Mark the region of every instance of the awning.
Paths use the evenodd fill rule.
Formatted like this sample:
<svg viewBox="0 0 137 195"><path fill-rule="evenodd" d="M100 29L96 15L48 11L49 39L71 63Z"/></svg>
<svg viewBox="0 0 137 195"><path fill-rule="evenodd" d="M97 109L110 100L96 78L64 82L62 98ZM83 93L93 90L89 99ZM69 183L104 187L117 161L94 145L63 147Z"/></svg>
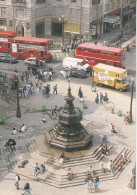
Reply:
<svg viewBox="0 0 137 195"><path fill-rule="evenodd" d="M122 14L125 16L131 13L133 11L129 10L126 10L125 12L124 10Z"/></svg>
<svg viewBox="0 0 137 195"><path fill-rule="evenodd" d="M119 22L120 21L120 17L115 15L106 15L104 18L104 22L109 23L114 23L112 24Z"/></svg>

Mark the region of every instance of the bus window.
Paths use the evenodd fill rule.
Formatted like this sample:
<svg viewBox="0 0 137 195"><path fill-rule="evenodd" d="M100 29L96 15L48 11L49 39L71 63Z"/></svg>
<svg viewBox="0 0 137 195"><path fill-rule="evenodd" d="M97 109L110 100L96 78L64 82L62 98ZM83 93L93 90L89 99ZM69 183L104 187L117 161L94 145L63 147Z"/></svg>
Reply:
<svg viewBox="0 0 137 195"><path fill-rule="evenodd" d="M105 61L100 61L100 63L107 64Z"/></svg>
<svg viewBox="0 0 137 195"><path fill-rule="evenodd" d="M19 53L23 53L23 50L18 50Z"/></svg>
<svg viewBox="0 0 137 195"><path fill-rule="evenodd" d="M84 49L85 52L90 52L90 50L88 49Z"/></svg>
<svg viewBox="0 0 137 195"><path fill-rule="evenodd" d="M111 53L108 53L108 55L113 56L115 54Z"/></svg>
<svg viewBox="0 0 137 195"><path fill-rule="evenodd" d="M83 48L78 48L78 51L83 51Z"/></svg>
<svg viewBox="0 0 137 195"><path fill-rule="evenodd" d="M92 53L96 53L96 50L91 50Z"/></svg>
<svg viewBox="0 0 137 195"><path fill-rule="evenodd" d="M100 53L99 49L98 51L97 49L97 53Z"/></svg>
<svg viewBox="0 0 137 195"><path fill-rule="evenodd" d="M117 53L114 53L114 56L121 56Z"/></svg>
<svg viewBox="0 0 137 195"><path fill-rule="evenodd" d="M102 51L100 53L103 55L107 55L107 53Z"/></svg>
<svg viewBox="0 0 137 195"><path fill-rule="evenodd" d="M106 64L113 66L113 63L109 62ZM115 62L114 61L114 63L115 63Z"/></svg>

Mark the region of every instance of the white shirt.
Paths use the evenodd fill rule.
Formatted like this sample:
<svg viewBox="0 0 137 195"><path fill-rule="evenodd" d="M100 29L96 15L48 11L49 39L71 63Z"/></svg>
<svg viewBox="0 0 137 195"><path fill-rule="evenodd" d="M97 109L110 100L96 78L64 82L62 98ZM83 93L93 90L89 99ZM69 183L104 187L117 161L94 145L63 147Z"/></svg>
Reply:
<svg viewBox="0 0 137 195"><path fill-rule="evenodd" d="M14 135L17 133L16 129L12 131L12 135L13 133Z"/></svg>
<svg viewBox="0 0 137 195"><path fill-rule="evenodd" d="M21 129L22 132L25 132L26 130L26 126L23 126Z"/></svg>
<svg viewBox="0 0 137 195"><path fill-rule="evenodd" d="M109 131L112 132L112 126L111 123L108 127Z"/></svg>

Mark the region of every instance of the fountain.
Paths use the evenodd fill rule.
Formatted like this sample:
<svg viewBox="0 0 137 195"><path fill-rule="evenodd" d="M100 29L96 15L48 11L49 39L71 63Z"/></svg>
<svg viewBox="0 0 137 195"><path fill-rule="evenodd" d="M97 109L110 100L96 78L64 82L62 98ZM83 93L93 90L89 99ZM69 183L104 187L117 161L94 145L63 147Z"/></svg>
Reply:
<svg viewBox="0 0 137 195"><path fill-rule="evenodd" d="M49 145L57 149L61 149L67 151L72 151L84 149L92 142L92 139L93 135L88 132L80 122L82 119L82 112L79 108L75 107L74 106L73 102L75 98L72 96L70 87L69 85L67 97L66 95L65 98L66 102L64 106L65 107L60 107L57 112L57 123L49 129L45 131L45 138Z"/></svg>

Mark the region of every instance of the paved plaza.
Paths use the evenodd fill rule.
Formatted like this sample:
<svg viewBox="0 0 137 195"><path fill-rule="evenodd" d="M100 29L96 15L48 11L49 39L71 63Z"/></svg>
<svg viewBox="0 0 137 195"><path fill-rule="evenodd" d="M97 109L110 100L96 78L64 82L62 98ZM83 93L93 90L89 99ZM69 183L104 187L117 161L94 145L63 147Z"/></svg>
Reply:
<svg viewBox="0 0 137 195"><path fill-rule="evenodd" d="M106 195L109 194L135 194L135 191L127 187L128 184L132 176L132 170L135 164L135 145L136 141L135 132L135 98L133 101L133 123L129 125L125 125L123 116L118 116L117 114L120 109L124 115L129 110L130 102L130 97L122 95L118 91L107 90L103 88L97 87L97 92L91 92L91 86L82 84L81 86L84 96L84 100L88 107L87 109L83 109L83 103L79 102L78 94L79 84L71 83L72 95L75 96L74 105L82 110L83 116L82 124L93 134L93 147L90 147L83 152L79 152L67 154L70 157L85 155L94 151L100 143L100 139L104 133L107 135L109 143L112 147L109 155L101 160L106 167L109 159L115 157L125 148L132 151L130 156L131 162L129 162L119 176L114 178L107 177L107 180L101 179L99 187L100 191L97 194L101 193ZM25 146L35 139L41 152L47 152L46 145L44 146L43 135L46 130L57 121L55 119L51 119L50 115L50 111L56 105L59 107L64 105L65 102L64 97L67 93L68 83L66 79L63 80L58 80L50 82L51 88L51 94L49 98L43 98L42 93L35 89L34 94L27 99L21 99L20 102L22 117L20 118L16 118L16 107L13 111L7 110L9 106L7 103L4 105L1 101L1 107L3 105L3 115L7 116L5 124L0 126L0 132L2 141L1 145L3 149L6 140L12 137L17 141L17 148L14 157L10 158L11 163L16 159L28 159L32 164L36 162L30 155ZM88 194L84 181L84 177L80 180L83 184L79 185L79 184L72 186L74 187L57 188L52 185L47 184L30 177L29 175L24 177L25 171L20 174L21 179L20 183L20 187L23 188L25 181L29 182L31 187L31 193L34 195L47 194L51 195L72 194ZM2 170L0 186L1 193L9 195L12 194L22 194L22 189L16 191L14 184L15 173L17 172L16 165L13 164L10 172L6 169L7 163L5 160L5 168L1 166L1 172ZM89 166L94 161L90 160L86 163L76 165L72 164L68 165L72 168L74 175L79 172L86 172ZM96 104L95 101L96 94L101 92L103 93L108 93L109 103L103 104ZM21 133L11 136L11 128L15 126L21 125L24 123L27 127L27 132L21 134ZM42 123L41 120L43 115L41 111L42 105L45 105L47 110L47 115L45 112L46 123ZM116 135L109 132L108 127L109 123L113 123L118 134ZM52 94L52 87L58 82L58 94ZM53 154L58 159L59 152L49 148L49 152ZM65 166L56 171L64 174L63 175L67 174ZM99 169L100 161L95 163L92 168ZM47 163L47 169L54 169L55 166L50 166ZM113 105L115 107L114 114L111 113ZM33 153L34 156L35 151L29 151Z"/></svg>

